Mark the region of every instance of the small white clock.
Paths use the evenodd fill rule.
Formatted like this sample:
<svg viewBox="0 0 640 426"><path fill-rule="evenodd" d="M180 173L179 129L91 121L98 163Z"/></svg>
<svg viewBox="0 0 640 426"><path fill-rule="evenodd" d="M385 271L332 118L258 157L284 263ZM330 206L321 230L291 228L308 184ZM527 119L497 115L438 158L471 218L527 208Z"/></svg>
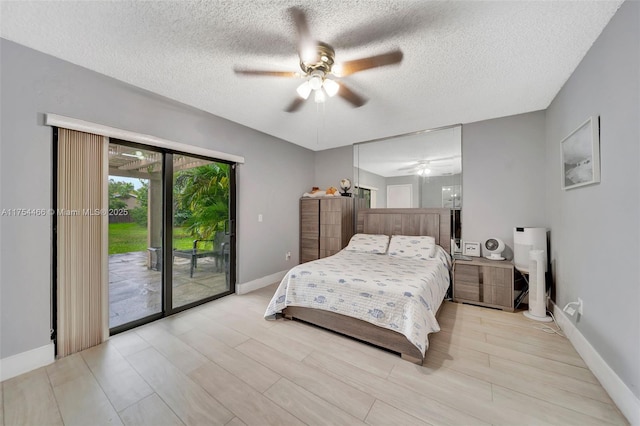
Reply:
<svg viewBox="0 0 640 426"><path fill-rule="evenodd" d="M479 257L481 256L480 249L480 243L478 242L463 242L463 255L470 256Z"/></svg>

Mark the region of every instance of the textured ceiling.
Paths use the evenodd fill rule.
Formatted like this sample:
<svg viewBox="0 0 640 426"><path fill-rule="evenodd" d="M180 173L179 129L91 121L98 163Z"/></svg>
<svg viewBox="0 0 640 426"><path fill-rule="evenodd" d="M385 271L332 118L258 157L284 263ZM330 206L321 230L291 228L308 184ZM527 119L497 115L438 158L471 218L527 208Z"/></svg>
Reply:
<svg viewBox="0 0 640 426"><path fill-rule="evenodd" d="M335 0L321 1L250 1L77 2L67 1L33 2L1 2L0 36L313 150L320 150L387 136L458 123L464 123L527 112L546 108L616 11L622 1L452 1L448 2ZM337 63L382 53L398 48L405 52L402 64L363 71L344 78L352 90L368 98L368 103L356 109L337 96L320 105L309 99L297 113L283 112L295 97L299 79L237 76L232 70L237 67L298 71L295 28L287 8L299 5L307 14L311 36L335 47Z"/></svg>

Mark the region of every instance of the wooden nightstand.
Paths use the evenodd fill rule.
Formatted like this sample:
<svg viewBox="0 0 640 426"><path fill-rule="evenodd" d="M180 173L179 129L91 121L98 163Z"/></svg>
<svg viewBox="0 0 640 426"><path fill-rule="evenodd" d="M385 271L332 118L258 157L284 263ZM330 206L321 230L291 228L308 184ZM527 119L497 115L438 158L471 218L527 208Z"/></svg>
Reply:
<svg viewBox="0 0 640 426"><path fill-rule="evenodd" d="M514 265L509 261L494 261L483 258L475 258L469 261L463 260L455 260L453 268L453 301L468 303L514 312Z"/></svg>

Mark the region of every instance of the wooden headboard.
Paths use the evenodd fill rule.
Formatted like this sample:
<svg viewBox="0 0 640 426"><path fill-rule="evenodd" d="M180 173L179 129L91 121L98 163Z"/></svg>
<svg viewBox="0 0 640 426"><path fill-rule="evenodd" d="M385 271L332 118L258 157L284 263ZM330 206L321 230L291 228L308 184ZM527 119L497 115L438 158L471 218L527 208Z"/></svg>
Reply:
<svg viewBox="0 0 640 426"><path fill-rule="evenodd" d="M437 243L450 253L451 227L451 209L437 208L378 208L376 209L359 209L357 213L357 233L396 235L422 235L433 236Z"/></svg>

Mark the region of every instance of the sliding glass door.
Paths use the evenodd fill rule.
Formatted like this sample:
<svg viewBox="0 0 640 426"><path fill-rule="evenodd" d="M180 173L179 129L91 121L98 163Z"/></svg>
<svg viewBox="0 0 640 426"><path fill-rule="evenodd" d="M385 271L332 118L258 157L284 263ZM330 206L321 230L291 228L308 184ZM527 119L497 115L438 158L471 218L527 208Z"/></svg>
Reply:
<svg viewBox="0 0 640 426"><path fill-rule="evenodd" d="M112 140L109 146L109 325L112 334L233 292L235 276L234 221L235 165L206 158L200 158L125 142Z"/></svg>
<svg viewBox="0 0 640 426"><path fill-rule="evenodd" d="M172 229L173 233L172 246L173 261L172 288L172 307L176 308L226 293L230 291L231 249L230 205L231 165L181 155L173 155L173 216Z"/></svg>
<svg viewBox="0 0 640 426"><path fill-rule="evenodd" d="M162 299L162 215L163 211L162 186L163 170L162 153L114 143L109 143L109 234L109 325L111 329L152 316L158 316L163 312Z"/></svg>

